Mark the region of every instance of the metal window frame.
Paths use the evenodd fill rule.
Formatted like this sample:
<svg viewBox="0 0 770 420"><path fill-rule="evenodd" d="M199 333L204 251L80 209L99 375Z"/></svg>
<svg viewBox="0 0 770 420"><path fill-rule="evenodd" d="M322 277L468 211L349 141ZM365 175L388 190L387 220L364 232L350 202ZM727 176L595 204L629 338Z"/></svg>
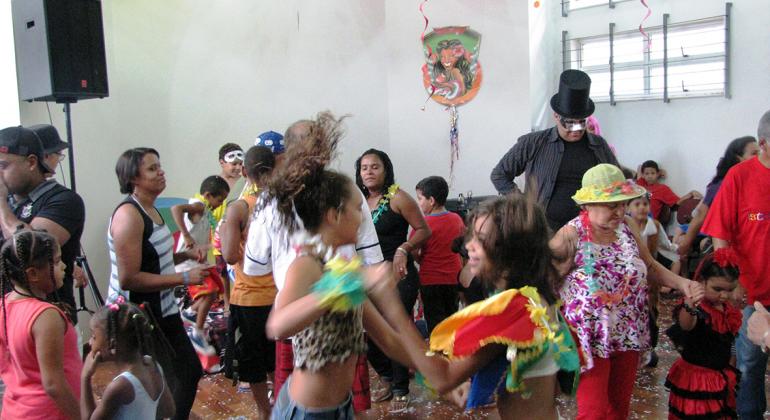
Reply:
<svg viewBox="0 0 770 420"><path fill-rule="evenodd" d="M723 96L730 99L730 19L732 3L727 2L725 15L705 18L671 24L669 14L663 14L663 25L647 28L648 34L661 33L663 40L663 58L653 59L650 51L646 50L643 54L641 60L621 63L616 63L615 50L615 43L618 39L638 32L634 30L615 32L615 23L610 23L608 34L569 39L567 31L562 31L562 66L565 70L570 67L580 69L589 73L610 73L610 88L609 97L601 96L594 99L598 102L608 102L614 106L619 101L652 100L662 99L667 104L673 98ZM669 88L669 67L693 62L704 63L723 63L725 74L721 89L699 91L693 94L672 94ZM724 26L725 36L724 53L710 53L681 57L671 58L669 54L669 35L688 30L694 27L702 27L719 26L720 22ZM639 68L643 70L644 86L642 95L626 95L615 91L616 85L615 76L616 70ZM604 65L583 66L582 51L587 41L608 40L610 50L608 64ZM655 69L663 69L663 92L652 92L651 77ZM572 49L576 52L576 60L572 60Z"/></svg>

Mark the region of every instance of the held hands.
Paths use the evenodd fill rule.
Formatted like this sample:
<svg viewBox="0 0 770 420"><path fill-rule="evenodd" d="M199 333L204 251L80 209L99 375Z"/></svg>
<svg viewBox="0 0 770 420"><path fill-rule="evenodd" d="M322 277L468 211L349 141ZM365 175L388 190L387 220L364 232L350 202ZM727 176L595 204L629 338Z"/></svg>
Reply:
<svg viewBox="0 0 770 420"><path fill-rule="evenodd" d="M747 330L748 338L755 344L762 347L763 352L767 350L766 340L770 334L770 314L760 302L756 301L754 304L755 311L748 320L747 325Z"/></svg>
<svg viewBox="0 0 770 420"><path fill-rule="evenodd" d="M683 286L682 291L685 295L686 300L689 300L692 305L698 305L703 298L705 294L705 288L701 283L690 280L685 280L686 282Z"/></svg>

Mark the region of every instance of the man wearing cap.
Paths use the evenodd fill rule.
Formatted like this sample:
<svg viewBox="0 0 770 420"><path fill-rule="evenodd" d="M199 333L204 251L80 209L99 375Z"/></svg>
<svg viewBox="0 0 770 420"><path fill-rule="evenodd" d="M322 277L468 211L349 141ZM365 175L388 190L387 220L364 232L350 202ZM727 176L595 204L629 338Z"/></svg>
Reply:
<svg viewBox="0 0 770 420"><path fill-rule="evenodd" d="M544 206L549 223L555 231L579 214L579 210L571 198L580 187L583 174L590 168L600 163L618 164L617 160L607 143L601 136L587 132L586 127L586 118L594 113L595 105L589 97L591 80L587 74L578 70L566 70L561 74L558 93L552 97L550 103L554 113L555 127L521 136L513 147L504 155L491 174L492 182L500 195L519 190L513 179L524 173L533 187L537 188L538 201Z"/></svg>
<svg viewBox="0 0 770 420"><path fill-rule="evenodd" d="M44 160L47 167L52 171L46 178L52 178L55 174L56 168L65 157L64 150L68 148L68 144L61 139L57 130L54 126L47 124L38 124L27 127L37 135L43 147L44 153Z"/></svg>
<svg viewBox="0 0 770 420"><path fill-rule="evenodd" d="M70 305L73 322L77 321L74 310L75 306L73 291L73 270L75 257L80 253L80 240L83 230L85 218L85 211L83 201L80 196L53 180L46 180L46 175L54 172L45 164L43 146L38 136L32 130L19 126L0 129L0 196L8 198L4 200L0 199L0 224L3 238L9 238L17 229L24 228L44 229L56 238L61 247L62 260L66 265L63 287L57 291L60 300Z"/></svg>

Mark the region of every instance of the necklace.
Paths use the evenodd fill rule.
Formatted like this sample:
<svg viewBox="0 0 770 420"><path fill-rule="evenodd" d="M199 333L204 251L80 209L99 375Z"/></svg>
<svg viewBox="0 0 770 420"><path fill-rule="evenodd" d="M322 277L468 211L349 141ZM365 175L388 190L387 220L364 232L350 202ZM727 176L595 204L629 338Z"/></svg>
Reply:
<svg viewBox="0 0 770 420"><path fill-rule="evenodd" d="M388 189L387 193L380 199L378 203L378 207L372 212L372 219L374 224L378 224L377 223L381 215L387 211L388 205L391 200L396 194L398 192L399 188L398 184L393 183Z"/></svg>

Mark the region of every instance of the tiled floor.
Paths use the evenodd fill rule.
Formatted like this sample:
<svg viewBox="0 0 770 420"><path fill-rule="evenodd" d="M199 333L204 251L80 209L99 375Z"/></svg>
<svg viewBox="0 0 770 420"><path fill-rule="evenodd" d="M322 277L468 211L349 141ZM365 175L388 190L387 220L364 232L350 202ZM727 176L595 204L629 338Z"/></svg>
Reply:
<svg viewBox="0 0 770 420"><path fill-rule="evenodd" d="M208 375L200 383L192 418L197 419L256 419L257 415L254 409L254 404L250 393L238 393L232 383L221 375ZM678 355L665 335L661 334L659 349L660 362L657 368L641 368L632 399L631 419L666 419L668 392L663 386L668 369ZM434 399L424 390L413 383L411 387L413 400L408 412L400 415L388 415L388 403L374 404L373 408L359 416L360 419L382 419L389 418L412 419L438 419L442 420L486 418L499 419L494 409L472 413L466 413L445 401ZM95 380L95 391L99 394L115 374L107 365L97 373ZM564 397L560 402L561 413L568 418L575 418L575 401ZM672 301L663 299L662 303L661 332L671 323L670 312ZM770 380L765 381L770 391ZM372 385L376 385L376 379L372 378Z"/></svg>

